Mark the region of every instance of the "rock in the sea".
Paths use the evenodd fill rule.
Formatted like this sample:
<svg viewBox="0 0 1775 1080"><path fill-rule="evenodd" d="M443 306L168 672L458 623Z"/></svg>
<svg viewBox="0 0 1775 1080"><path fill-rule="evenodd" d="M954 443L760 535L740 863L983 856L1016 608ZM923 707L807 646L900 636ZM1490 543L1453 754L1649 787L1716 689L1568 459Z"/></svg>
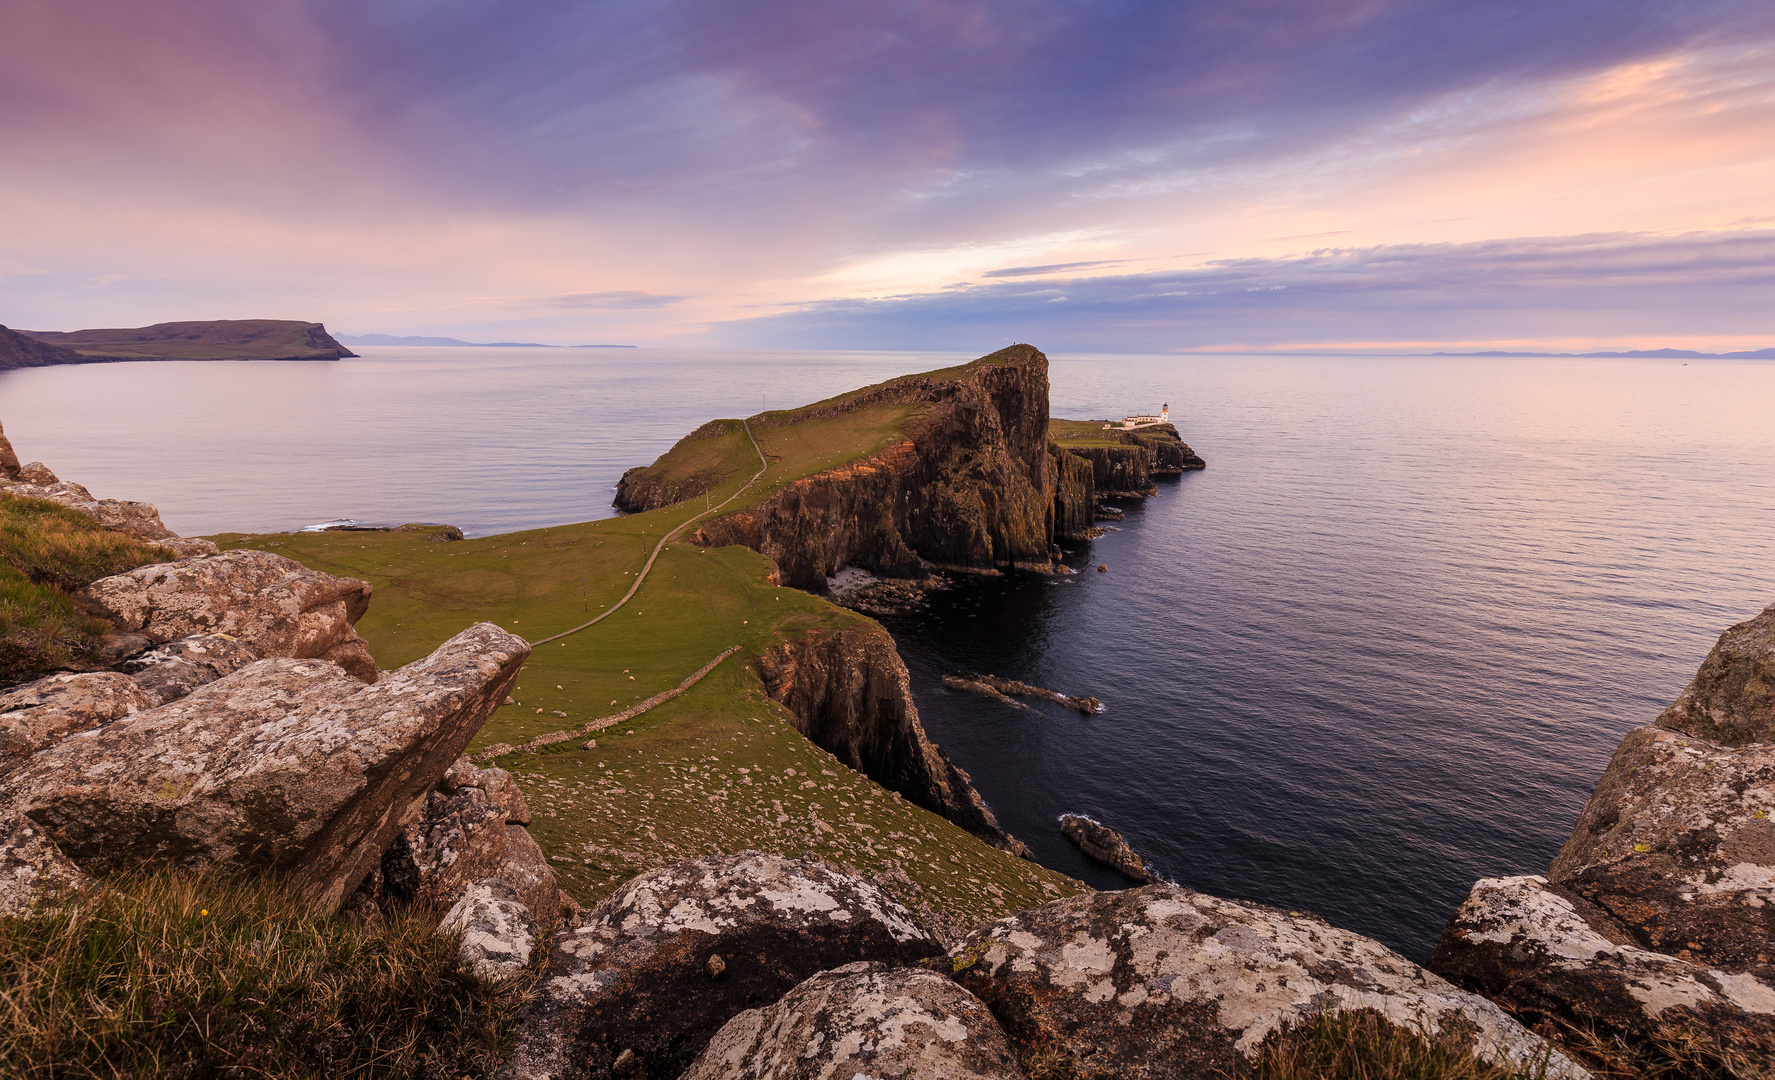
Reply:
<svg viewBox="0 0 1775 1080"><path fill-rule="evenodd" d="M1313 916L1212 897L1162 883L1125 891L1085 894L1020 912L974 931L951 951L949 965L959 983L985 1002L1006 1030L1021 1059L1081 1080L1135 1080L1239 1075L1269 1034L1321 1011L1372 1010L1399 1028L1449 1041L1487 1060L1525 1065L1545 1060L1549 1076L1582 1077L1588 1074L1487 1000L1459 989L1370 939L1334 927Z"/></svg>
<svg viewBox="0 0 1775 1080"><path fill-rule="evenodd" d="M88 735L55 743L0 781L0 798L45 828L68 857L88 870L122 869L156 861L194 868L225 866L278 871L319 910L333 911L358 884L510 688L530 648L526 641L486 622L455 636L430 655L367 686L320 660L274 659L258 661L173 702L108 724Z"/></svg>
<svg viewBox="0 0 1775 1080"><path fill-rule="evenodd" d="M88 877L63 855L41 827L21 815L10 814L0 818L0 917L25 915L35 909L70 898L88 883Z"/></svg>
<svg viewBox="0 0 1775 1080"><path fill-rule="evenodd" d="M1118 872L1131 881L1142 884L1152 883L1155 879L1141 858L1118 832L1084 815L1066 814L1060 817L1061 832L1089 858Z"/></svg>
<svg viewBox="0 0 1775 1080"><path fill-rule="evenodd" d="M1714 647L1689 685L1656 721L1658 726L1728 746L1775 742L1775 604L1756 617L1727 629Z"/></svg>
<svg viewBox="0 0 1775 1080"><path fill-rule="evenodd" d="M675 1077L691 1064L717 1030L740 1012L770 1004L813 973L863 959L903 965L943 952L914 916L869 882L842 873L811 857L794 859L749 853L692 860L638 876L594 908L581 928L558 934L537 999L521 1017L516 1049L501 1075L512 1080L571 1080L608 1077L625 1052L646 1076ZM724 968L718 979L710 974L709 957L722 956Z"/></svg>
<svg viewBox="0 0 1775 1080"><path fill-rule="evenodd" d="M1674 1035L1693 1045L1711 1044L1754 1060L1775 1061L1775 984L1746 971L1729 971L1641 947L1619 922L1584 899L1537 876L1480 880L1444 931L1430 966L1454 981L1497 1002L1527 1023L1550 1023L1569 1030L1613 1036L1637 1045Z"/></svg>
<svg viewBox="0 0 1775 1080"><path fill-rule="evenodd" d="M78 674L60 673L17 686L0 694L0 774L10 771L38 752L75 733L88 731L155 706L159 701L130 676L119 672L91 672Z"/></svg>
<svg viewBox="0 0 1775 1080"><path fill-rule="evenodd" d="M745 1011L723 1026L683 1080L829 1080L867 1077L871 1080L1025 1080L1003 1031L981 1001L948 979L928 971L858 962L814 975L769 1007Z"/></svg>
<svg viewBox="0 0 1775 1080"><path fill-rule="evenodd" d="M352 625L366 612L372 589L366 581L323 574L276 553L238 550L219 555L147 566L96 581L77 593L77 599L123 631L143 634L159 642L201 634L227 634L261 657L322 658L339 665L364 682L374 682L377 669Z"/></svg>
<svg viewBox="0 0 1775 1080"><path fill-rule="evenodd" d="M528 966L534 949L537 927L529 910L502 881L495 879L469 885L441 921L441 929L462 934L459 956L462 962L483 979L496 980L506 978Z"/></svg>
<svg viewBox="0 0 1775 1080"><path fill-rule="evenodd" d="M122 669L133 674L138 684L161 704L177 699L260 658L256 653L238 640L222 634L200 634L167 642L121 663Z"/></svg>

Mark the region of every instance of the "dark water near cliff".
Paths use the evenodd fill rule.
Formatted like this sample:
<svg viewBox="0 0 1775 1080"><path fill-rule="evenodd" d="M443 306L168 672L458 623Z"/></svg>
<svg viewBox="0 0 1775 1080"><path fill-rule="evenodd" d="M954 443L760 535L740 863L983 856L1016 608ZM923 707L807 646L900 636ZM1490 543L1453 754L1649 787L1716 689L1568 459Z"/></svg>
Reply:
<svg viewBox="0 0 1775 1080"><path fill-rule="evenodd" d="M932 618L888 620L908 659L927 728L972 775L1004 823L1050 864L1106 887L1118 880L1080 860L1053 824L1061 811L1086 811L1117 827L1170 878L1208 891L1311 909L1421 959L1475 877L1540 870L1555 852L1622 732L1653 717L1686 681L1719 631L1775 600L1775 363L1690 361L1219 357L1055 357L1055 414L1103 417L1170 403L1179 427L1211 467L1161 484L1161 494L1071 558L1079 577L980 579L939 597ZM958 359L935 354L706 354L654 351L604 358L536 351L381 349L343 364L128 364L0 374L0 419L25 459L40 458L103 495L154 500L175 530L286 529L335 517L450 521L478 534L604 516L615 479L707 418L805 402L878 379ZM1017 711L941 689L941 674L970 668L1104 698L1109 711L1089 719L1058 710Z"/></svg>

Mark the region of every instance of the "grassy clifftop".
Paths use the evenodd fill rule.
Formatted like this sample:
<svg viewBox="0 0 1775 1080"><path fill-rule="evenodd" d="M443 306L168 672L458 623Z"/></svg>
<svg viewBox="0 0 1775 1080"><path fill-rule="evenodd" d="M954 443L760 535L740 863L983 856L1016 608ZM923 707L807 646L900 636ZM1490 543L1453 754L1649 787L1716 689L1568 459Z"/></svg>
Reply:
<svg viewBox="0 0 1775 1080"><path fill-rule="evenodd" d="M134 329L91 329L68 332L18 331L40 342L71 349L86 361L171 360L329 360L356 355L328 334L322 324L287 320L216 320L162 323Z"/></svg>
<svg viewBox="0 0 1775 1080"><path fill-rule="evenodd" d="M595 733L596 749L582 749L584 738L498 759L518 776L536 815L532 828L570 893L592 903L641 870L692 856L749 849L786 854L811 852L893 883L900 896L948 918L970 923L1082 890L1081 883L987 846L960 828L880 788L801 736L786 709L766 694L755 658L794 637L873 626L869 621L808 594L772 585L770 560L744 547L705 548L676 542L666 545L635 597L614 615L580 633L537 647L509 703L495 712L470 751L579 727L671 688L732 646L740 650L687 692L631 721ZM322 571L371 580L376 598L358 627L385 669L416 659L465 626L485 618L537 642L588 620L625 594L662 536L706 509L699 499L618 519L446 543L422 533L321 533L215 537L222 545L277 551ZM784 453L757 484L762 489L812 468L834 451L829 440L775 443ZM746 475L713 485L708 501L717 506L758 470L754 454ZM842 437L861 442L874 438L865 427Z"/></svg>

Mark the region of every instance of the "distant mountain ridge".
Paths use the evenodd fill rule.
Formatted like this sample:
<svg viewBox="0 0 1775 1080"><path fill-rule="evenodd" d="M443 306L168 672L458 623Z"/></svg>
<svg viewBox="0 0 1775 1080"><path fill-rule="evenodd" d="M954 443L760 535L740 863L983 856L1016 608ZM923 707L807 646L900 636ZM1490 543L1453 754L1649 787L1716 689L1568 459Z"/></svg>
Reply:
<svg viewBox="0 0 1775 1080"><path fill-rule="evenodd" d="M1555 357L1578 358L1659 358L1694 359L1775 359L1775 348L1724 353L1712 353L1666 348L1652 350L1602 351L1579 353L1495 351L1459 352L1436 352L1428 355L1455 357Z"/></svg>
<svg viewBox="0 0 1775 1080"><path fill-rule="evenodd" d="M495 347L516 348L637 348L633 345L605 344L594 344L562 346L531 342L505 342L477 343L449 337L423 336L400 336L372 333L351 335L343 334L337 336L339 340L349 345L366 346L415 346L491 348Z"/></svg>
<svg viewBox="0 0 1775 1080"><path fill-rule="evenodd" d="M332 360L357 356L328 333L322 323L287 320L212 320L158 323L147 327L124 329L91 329L68 332L9 330L9 334L59 349L55 355L34 352L38 362L12 366L41 366L45 364L155 360ZM29 347L13 345L19 356L24 356Z"/></svg>

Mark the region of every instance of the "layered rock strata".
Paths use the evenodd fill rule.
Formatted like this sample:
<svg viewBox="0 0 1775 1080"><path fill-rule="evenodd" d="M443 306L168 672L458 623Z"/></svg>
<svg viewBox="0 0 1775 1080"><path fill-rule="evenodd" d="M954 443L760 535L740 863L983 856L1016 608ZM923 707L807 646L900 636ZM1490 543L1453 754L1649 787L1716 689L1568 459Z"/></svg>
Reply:
<svg viewBox="0 0 1775 1080"><path fill-rule="evenodd" d="M1050 568L1055 534L1055 463L1049 451L1047 358L1031 346L1018 344L959 369L904 377L787 414L765 414L754 421L754 432L886 406L913 406L900 434L886 448L863 459L789 483L744 511L718 517L698 527L694 540L709 547L740 543L768 555L780 566L784 584L823 593L826 579L847 564L894 576L922 576L924 563L973 570ZM614 505L629 512L655 509L702 493L706 480L674 485L657 479L655 469L631 469L621 481ZM718 421L686 437L686 443L728 432L727 422Z"/></svg>
<svg viewBox="0 0 1775 1080"><path fill-rule="evenodd" d="M903 966L943 951L913 914L866 881L839 872L812 858L793 859L750 853L693 860L642 874L595 907L581 927L558 934L535 1001L521 1017L515 1050L500 1075L508 1080L579 1080L614 1076L676 1077L688 1068L722 1026L742 1011L770 1005L810 975L862 959Z"/></svg>
<svg viewBox="0 0 1775 1080"><path fill-rule="evenodd" d="M950 951L947 967L957 982L987 1004L1025 1063L1040 1062L1047 1073L1087 1080L1125 1080L1242 1075L1270 1036L1324 1011L1370 1010L1401 1030L1442 1041L1491 1062L1573 1079L1589 1075L1491 1002L1450 984L1367 938L1331 926L1310 915L1211 897L1167 884L1073 897L1014 914L975 931Z"/></svg>
<svg viewBox="0 0 1775 1080"><path fill-rule="evenodd" d="M873 624L850 629L817 632L782 642L759 657L759 671L767 693L791 712L799 731L848 766L1005 851L1027 857L1027 847L1002 829L964 771L926 736L911 695L909 674L888 633Z"/></svg>
<svg viewBox="0 0 1775 1080"><path fill-rule="evenodd" d="M332 911L378 863L384 851L508 691L530 650L527 643L491 624L479 624L451 639L430 655L368 686L322 659L259 660L169 704L136 712L42 750L0 780L0 805L33 821L76 864L89 871L110 871L160 863L192 868L225 866L281 873L317 910Z"/></svg>
<svg viewBox="0 0 1775 1080"><path fill-rule="evenodd" d="M1601 1033L1641 1047L1670 1036L1711 1045L1721 1051L1775 1059L1775 617L1774 605L1754 619L1727 630L1677 701L1651 725L1627 734L1546 875L1481 880L1446 928L1429 966L1462 985L1491 996L1526 1019Z"/></svg>
<svg viewBox="0 0 1775 1080"><path fill-rule="evenodd" d="M867 1077L871 1080L1025 1080L1005 1034L983 1003L948 979L928 971L890 968L878 963L858 962L817 974L768 1007L746 1011L725 1024L683 1080L826 1080L837 1077Z"/></svg>

